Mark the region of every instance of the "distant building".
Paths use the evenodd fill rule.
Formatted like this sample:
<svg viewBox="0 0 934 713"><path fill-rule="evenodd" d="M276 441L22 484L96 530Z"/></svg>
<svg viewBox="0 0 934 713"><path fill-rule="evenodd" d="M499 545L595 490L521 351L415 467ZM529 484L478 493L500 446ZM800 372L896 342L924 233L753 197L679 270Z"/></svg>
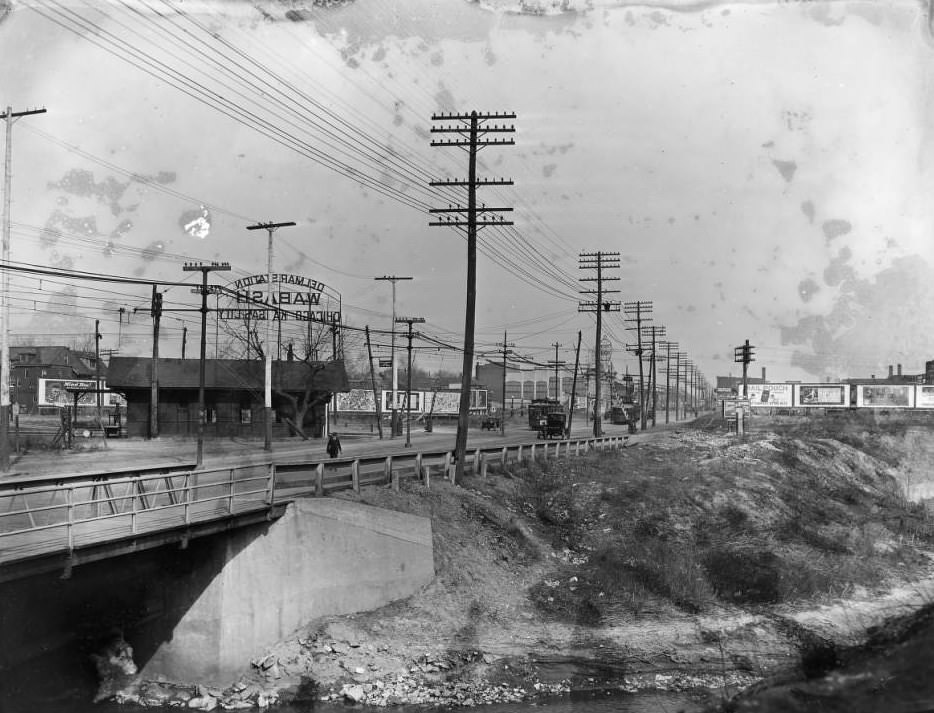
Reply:
<svg viewBox="0 0 934 713"><path fill-rule="evenodd" d="M344 361L323 362L273 361L272 380L273 437L295 435L299 430L309 437L323 437L327 423L327 405L335 392L350 391ZM209 359L205 363L205 437L263 437L265 433L265 362L258 360ZM200 359L158 359L158 430L160 435L196 435L198 427ZM112 357L108 372L108 387L126 396L126 430L128 436L146 437L150 432L152 358Z"/></svg>
<svg viewBox="0 0 934 713"><path fill-rule="evenodd" d="M914 384L925 383L927 373L912 375L903 374L902 365L888 365L888 372L887 376L877 378L874 374L869 377L856 377L843 379L843 383L852 384L871 384L875 383L884 384ZM933 362L927 362L926 367L930 364L934 364Z"/></svg>
<svg viewBox="0 0 934 713"><path fill-rule="evenodd" d="M95 380L97 373L97 357L92 353L73 350L64 346L10 346L11 403L18 404L22 413L36 414L42 406L59 406L71 402L66 390L53 387L56 382ZM101 362L100 377L106 379L107 368ZM67 399L60 404L55 399L59 397Z"/></svg>
<svg viewBox="0 0 934 713"><path fill-rule="evenodd" d="M743 380L742 376L729 376L717 376L716 393L721 397L728 393L735 395L740 395L743 387ZM761 384L768 383L766 377L766 368L762 366L761 373L761 377L754 377L747 375L746 384Z"/></svg>

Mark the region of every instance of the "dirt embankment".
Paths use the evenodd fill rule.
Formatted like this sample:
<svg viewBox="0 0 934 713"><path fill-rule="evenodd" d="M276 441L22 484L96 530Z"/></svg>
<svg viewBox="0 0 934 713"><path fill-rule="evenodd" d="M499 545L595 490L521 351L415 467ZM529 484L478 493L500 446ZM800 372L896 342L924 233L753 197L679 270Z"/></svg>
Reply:
<svg viewBox="0 0 934 713"><path fill-rule="evenodd" d="M562 692L572 688L719 687L733 693L771 674L794 671L816 676L836 666L846 646L863 642L867 629L891 613L894 603L920 607L928 593L918 582L931 574L932 523L925 509L906 500L898 480L900 463L911 461L903 432L878 433L836 422L832 431L809 424L806 429L755 432L742 443L713 428L673 431L619 452L511 467L455 486L435 480L429 489L409 483L400 493L381 487L340 496L432 518L437 579L417 595L374 612L314 622L257 660L239 685L277 689L283 697L346 698L370 704L419 703L472 704Z"/></svg>

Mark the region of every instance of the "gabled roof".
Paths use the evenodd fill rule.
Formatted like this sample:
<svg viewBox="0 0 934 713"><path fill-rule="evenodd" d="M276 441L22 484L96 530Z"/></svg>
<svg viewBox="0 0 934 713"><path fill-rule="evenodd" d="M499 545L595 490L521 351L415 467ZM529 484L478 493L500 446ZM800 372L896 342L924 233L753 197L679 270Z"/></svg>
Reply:
<svg viewBox="0 0 934 713"><path fill-rule="evenodd" d="M93 363L94 356L84 352L75 351L65 346L10 346L11 366L60 366L71 368L78 376L95 374ZM102 375L106 373L106 367L101 363Z"/></svg>
<svg viewBox="0 0 934 713"><path fill-rule="evenodd" d="M316 362L292 361L274 361L272 365L272 386L274 390L290 392L303 392L310 379L312 389L318 391L338 392L349 391L348 379L343 361ZM257 360L209 359L205 361L205 389L263 389L265 382L265 362ZM143 357L123 357L113 356L107 372L107 387L117 391L123 389L150 388L152 359ZM160 388L195 389L199 388L199 359L158 359L158 379Z"/></svg>

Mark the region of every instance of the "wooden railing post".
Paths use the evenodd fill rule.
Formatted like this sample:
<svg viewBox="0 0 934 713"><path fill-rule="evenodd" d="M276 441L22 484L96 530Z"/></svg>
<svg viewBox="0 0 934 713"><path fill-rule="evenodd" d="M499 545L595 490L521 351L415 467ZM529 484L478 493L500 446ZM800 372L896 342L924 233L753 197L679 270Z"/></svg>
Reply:
<svg viewBox="0 0 934 713"><path fill-rule="evenodd" d="M324 488L324 474L325 466L323 462L318 462L316 469L316 481L315 486L316 496L323 497L325 493Z"/></svg>
<svg viewBox="0 0 934 713"><path fill-rule="evenodd" d="M184 519L186 526L191 525L191 515L190 511L192 499L191 486L191 472L186 472L184 476L184 495L185 499L184 514ZM133 520L135 524L135 497L133 500L134 507ZM134 527L134 534L135 532L135 525Z"/></svg>
<svg viewBox="0 0 934 713"><path fill-rule="evenodd" d="M74 524L74 488L68 488L66 493L67 511L68 515L67 534L67 541L69 554L74 551L74 534L73 530ZM133 522L135 534L135 517Z"/></svg>
<svg viewBox="0 0 934 713"><path fill-rule="evenodd" d="M233 515L234 486L234 469L232 468L228 470L228 514Z"/></svg>
<svg viewBox="0 0 934 713"><path fill-rule="evenodd" d="M424 480L427 486L428 478L427 469L423 473L422 459L422 455L420 451L415 457L415 472L418 480Z"/></svg>
<svg viewBox="0 0 934 713"><path fill-rule="evenodd" d="M487 472L488 464L486 454L481 454L481 477L485 480L487 477Z"/></svg>
<svg viewBox="0 0 934 713"><path fill-rule="evenodd" d="M523 459L523 447L520 443L517 448L517 458L516 456L517 463L521 463Z"/></svg>
<svg viewBox="0 0 934 713"><path fill-rule="evenodd" d="M399 474L393 467L393 460L391 455L386 457L385 464L385 469L393 491L398 492L400 489L400 481Z"/></svg>
<svg viewBox="0 0 934 713"><path fill-rule="evenodd" d="M478 475L480 468L480 461L481 453L479 448L477 448L474 453L473 466L473 471L474 475Z"/></svg>
<svg viewBox="0 0 934 713"><path fill-rule="evenodd" d="M276 478L276 464L270 462L267 477L267 497L266 502L267 506L271 508L274 504L275 496L274 497Z"/></svg>
<svg viewBox="0 0 934 713"><path fill-rule="evenodd" d="M355 459L351 464L352 486L353 490L358 493L360 492L359 473L359 459Z"/></svg>

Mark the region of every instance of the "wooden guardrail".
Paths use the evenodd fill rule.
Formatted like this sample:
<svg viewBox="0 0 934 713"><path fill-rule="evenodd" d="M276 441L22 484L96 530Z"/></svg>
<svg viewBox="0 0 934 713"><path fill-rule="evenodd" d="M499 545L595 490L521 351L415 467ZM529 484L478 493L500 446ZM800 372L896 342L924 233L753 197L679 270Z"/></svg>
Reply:
<svg viewBox="0 0 934 713"><path fill-rule="evenodd" d="M56 554L69 554L86 547L178 529L183 532L195 525L263 511L299 497L322 496L334 491L387 483L396 488L402 478L417 478L429 484L431 477L447 477L454 465L454 451L440 450L404 454L312 461L289 461L200 469L144 468L136 472L94 473L46 476L32 480L0 481L0 565ZM620 448L624 439L621 435L477 448L468 452L465 470L484 476L489 465L570 456L592 451Z"/></svg>

